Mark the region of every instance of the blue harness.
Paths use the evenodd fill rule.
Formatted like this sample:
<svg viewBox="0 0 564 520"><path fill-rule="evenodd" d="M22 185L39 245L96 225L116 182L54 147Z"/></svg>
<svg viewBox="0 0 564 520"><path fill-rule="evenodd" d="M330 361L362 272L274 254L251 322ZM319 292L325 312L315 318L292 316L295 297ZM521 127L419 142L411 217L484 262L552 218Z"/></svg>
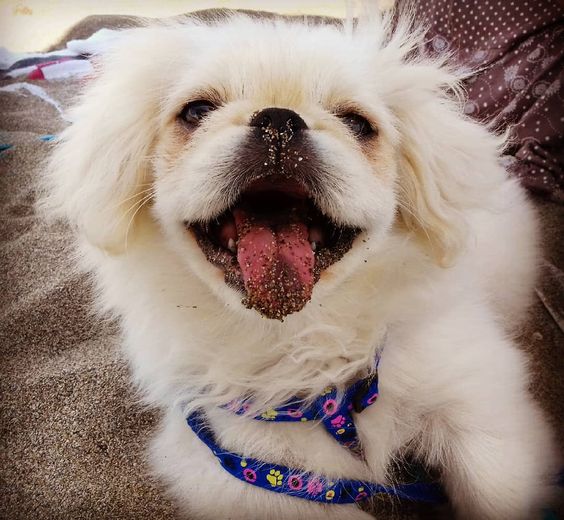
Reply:
<svg viewBox="0 0 564 520"><path fill-rule="evenodd" d="M325 503L346 504L357 503L377 495L388 495L412 501L435 503L444 502L445 497L439 485L433 482L419 481L392 486L388 486L376 483L345 479L333 479L328 477L281 465L268 463L224 450L215 441L213 433L207 425L203 412L196 410L186 418L187 423L202 442L208 446L224 469L233 476L247 483L267 490L317 502ZM360 451L360 443L354 422L353 413L360 413L375 402L378 396L378 380L376 371L373 375L357 382L347 389L343 395L339 396L335 388L327 388L308 408L300 408L298 400L291 404L267 411L254 419L263 421L284 422L302 422L317 421L321 423L332 437L343 446L358 455ZM243 401L233 401L225 407L239 415L244 415L250 406Z"/></svg>

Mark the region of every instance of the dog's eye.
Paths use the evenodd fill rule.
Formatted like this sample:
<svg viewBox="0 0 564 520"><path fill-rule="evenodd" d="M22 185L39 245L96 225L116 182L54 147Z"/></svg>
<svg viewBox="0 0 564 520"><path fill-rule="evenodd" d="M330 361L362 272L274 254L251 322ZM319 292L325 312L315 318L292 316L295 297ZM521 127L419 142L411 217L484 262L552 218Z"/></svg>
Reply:
<svg viewBox="0 0 564 520"><path fill-rule="evenodd" d="M347 113L339 116L343 123L347 125L353 134L357 137L366 137L371 135L375 133L375 131L367 120L363 117L357 114L353 113Z"/></svg>
<svg viewBox="0 0 564 520"><path fill-rule="evenodd" d="M185 106L180 114L180 118L185 122L191 125L198 125L202 119L206 117L209 113L217 108L214 104L208 101L204 100L198 100L189 103Z"/></svg>

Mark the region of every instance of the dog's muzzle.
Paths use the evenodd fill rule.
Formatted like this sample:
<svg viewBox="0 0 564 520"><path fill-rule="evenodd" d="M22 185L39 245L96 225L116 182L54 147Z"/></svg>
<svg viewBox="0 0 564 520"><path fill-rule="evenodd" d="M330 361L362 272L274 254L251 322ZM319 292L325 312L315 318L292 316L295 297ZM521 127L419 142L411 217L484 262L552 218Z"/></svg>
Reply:
<svg viewBox="0 0 564 520"><path fill-rule="evenodd" d="M194 230L199 244L209 261L223 268L227 283L245 292L244 304L269 318L282 319L289 314L301 310L311 298L314 285L319 279L321 271L341 258L350 247L359 230L337 224L322 213L317 202L324 194L332 177L325 172L309 138L307 125L300 115L290 109L271 107L254 113L249 121L250 133L240 149L240 155L226 171L225 183L231 192L225 199L236 201L213 221L198 225L186 224Z"/></svg>

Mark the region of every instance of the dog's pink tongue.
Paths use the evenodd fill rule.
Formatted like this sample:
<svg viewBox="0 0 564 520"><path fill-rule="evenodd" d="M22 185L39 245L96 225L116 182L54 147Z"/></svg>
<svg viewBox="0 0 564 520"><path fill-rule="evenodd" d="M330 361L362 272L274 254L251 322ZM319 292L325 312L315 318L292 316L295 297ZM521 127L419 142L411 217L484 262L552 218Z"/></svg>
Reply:
<svg viewBox="0 0 564 520"><path fill-rule="evenodd" d="M233 212L239 238L237 258L242 272L247 295L245 304L269 318L282 320L286 315L301 310L310 299L314 283L313 269L314 265L314 254L308 240L308 228L303 222L295 221L281 223L272 221L266 216L253 215L238 207Z"/></svg>

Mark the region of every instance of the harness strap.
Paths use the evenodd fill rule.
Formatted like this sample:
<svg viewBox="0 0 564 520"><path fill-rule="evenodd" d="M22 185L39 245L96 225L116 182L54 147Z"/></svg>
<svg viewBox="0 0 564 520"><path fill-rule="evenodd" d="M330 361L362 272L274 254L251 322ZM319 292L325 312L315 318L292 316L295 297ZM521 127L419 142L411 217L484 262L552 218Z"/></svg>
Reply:
<svg viewBox="0 0 564 520"><path fill-rule="evenodd" d="M439 485L435 483L418 482L389 486L356 480L334 479L297 469L290 468L282 465L266 463L256 459L243 457L235 453L224 450L217 444L212 432L207 425L203 413L197 409L186 418L187 423L202 442L206 444L227 472L242 481L267 490L321 503L349 504L360 502L376 495L386 495L412 501L436 503L445 501L445 497Z"/></svg>
<svg viewBox="0 0 564 520"><path fill-rule="evenodd" d="M297 399L286 405L274 409L270 409L260 415L252 417L256 420L276 422L297 422L320 421L331 436L343 446L350 449L354 452L358 450L360 443L353 417L352 412L360 413L375 402L378 397L378 378L377 369L368 377L358 381L349 387L342 395L333 387L327 387L317 399L307 407L303 407L301 402ZM244 400L234 400L225 407L238 415L243 415L247 413L249 406Z"/></svg>

